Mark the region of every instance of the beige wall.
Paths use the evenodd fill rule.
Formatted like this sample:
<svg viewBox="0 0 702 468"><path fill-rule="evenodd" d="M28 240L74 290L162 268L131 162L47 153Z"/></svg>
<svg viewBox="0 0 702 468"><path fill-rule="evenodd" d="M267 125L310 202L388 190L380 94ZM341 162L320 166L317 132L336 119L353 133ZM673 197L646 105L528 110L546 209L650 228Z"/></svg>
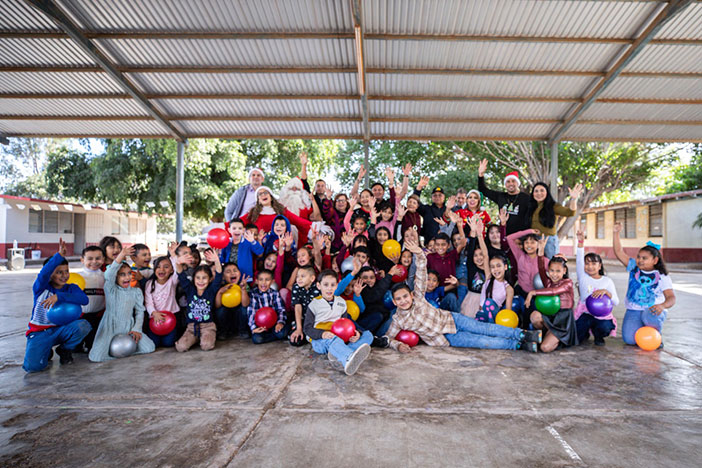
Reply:
<svg viewBox="0 0 702 468"><path fill-rule="evenodd" d="M692 225L696 218L702 211L702 198L690 198L664 203L664 234L665 242L664 247L669 248L702 248L702 229L698 228L693 228Z"/></svg>

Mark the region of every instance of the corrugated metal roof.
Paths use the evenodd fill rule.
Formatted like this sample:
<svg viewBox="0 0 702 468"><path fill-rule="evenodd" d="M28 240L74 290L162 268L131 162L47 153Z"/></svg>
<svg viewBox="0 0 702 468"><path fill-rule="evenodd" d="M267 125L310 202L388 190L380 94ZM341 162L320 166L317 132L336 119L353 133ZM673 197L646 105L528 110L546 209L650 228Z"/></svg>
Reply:
<svg viewBox="0 0 702 468"><path fill-rule="evenodd" d="M445 96L498 96L511 97L515 96L530 97L537 97L578 98L582 94L582 90L592 82L593 77L571 76L502 75L437 75L423 74L419 75L407 74L377 74L369 73L367 77L367 86L371 95L414 95Z"/></svg>
<svg viewBox="0 0 702 468"><path fill-rule="evenodd" d="M302 137L308 136L319 137L342 137L359 138L361 134L361 122L284 122L271 120L269 121L178 121L189 134L200 135L221 135L230 136L243 135L247 136L266 135L293 137L298 135Z"/></svg>
<svg viewBox="0 0 702 468"><path fill-rule="evenodd" d="M54 0L116 69L124 73L129 86L96 69L97 60L58 30L53 21L21 0L0 1L0 116L5 116L0 131L10 134L156 135L169 134L182 138L198 135L324 136L357 137L365 133L360 93L352 4L349 0ZM630 45L668 4L662 1L577 0L362 0L365 77L371 138L545 138L556 133L569 114L603 78ZM575 138L622 139L702 140L700 120L702 63L702 3L698 0L664 26L588 109L566 134ZM155 121L129 118L147 115L147 103L168 117L192 117L175 123L183 133ZM62 126L45 116L74 116ZM626 121L596 126L586 121ZM651 125L638 125L639 120L652 120ZM480 119L493 122L468 123Z"/></svg>
<svg viewBox="0 0 702 468"><path fill-rule="evenodd" d="M38 94L49 93L65 93L70 94L93 93L115 94L124 92L117 84L104 73L90 72L6 72L0 71L0 93L34 93Z"/></svg>
<svg viewBox="0 0 702 468"><path fill-rule="evenodd" d="M420 115L432 118L501 119L556 119L563 115L572 104L571 103L549 102L545 103L539 102L521 103L515 107L515 102L475 102L407 101L379 101L371 100L369 103L371 118L386 117L402 117L409 118Z"/></svg>
<svg viewBox="0 0 702 468"><path fill-rule="evenodd" d="M603 37L628 38L636 32L637 24L644 20L657 6L654 2L608 2L523 0L511 1L482 0L469 2L462 0L371 0L364 3L364 23L368 33L475 35L544 36Z"/></svg>
<svg viewBox="0 0 702 468"><path fill-rule="evenodd" d="M353 40L331 39L271 39L261 40L247 39L243 40L225 39L112 39L99 41L109 49L112 56L125 66L208 66L287 67L330 67L349 68L355 65Z"/></svg>
<svg viewBox="0 0 702 468"><path fill-rule="evenodd" d="M35 121L13 120L0 120L0 132L11 134L19 134L38 135L42 134L61 135L69 135L73 136L80 135L90 136L111 135L167 135L166 131L155 121L113 121L91 120L49 120Z"/></svg>
<svg viewBox="0 0 702 468"><path fill-rule="evenodd" d="M452 42L407 40L366 40L367 67L399 68L406 69L418 68L459 69L488 69L531 70L602 71L621 47L621 44L574 44L552 43L502 42Z"/></svg>
<svg viewBox="0 0 702 468"><path fill-rule="evenodd" d="M256 74L234 73L219 73L215 74L197 73L130 73L143 87L147 93L208 94L220 93L239 94L286 94L290 95L309 94L332 94L357 95L357 82L356 75L352 73L298 73L292 74L278 73Z"/></svg>
<svg viewBox="0 0 702 468"><path fill-rule="evenodd" d="M702 104L669 104L665 105L655 104L606 103L595 103L581 116L580 120L661 120L694 121L702 121Z"/></svg>
<svg viewBox="0 0 702 468"><path fill-rule="evenodd" d="M144 110L132 100L127 99L15 99L0 98L0 115L24 115L28 114L40 116L78 116L82 115L95 116L112 116L116 115L143 116L148 115Z"/></svg>
<svg viewBox="0 0 702 468"><path fill-rule="evenodd" d="M61 0L72 9L78 12L88 28L99 31L255 31L288 32L322 31L333 32L348 32L353 26L349 5L343 1L315 0L271 0L263 2L259 0L141 0L137 2L130 0Z"/></svg>
<svg viewBox="0 0 702 468"><path fill-rule="evenodd" d="M240 99L236 100L194 99L165 99L156 101L169 115L180 116L186 115L191 116L278 116L282 115L294 117L313 116L329 116L353 118L357 118L359 114L359 102L355 100L262 100Z"/></svg>
<svg viewBox="0 0 702 468"><path fill-rule="evenodd" d="M553 126L549 124L510 124L476 123L467 124L455 123L442 123L428 122L424 123L404 122L371 122L371 133L381 138L387 138L417 136L422 139L431 138L446 138L455 139L476 138L498 138L503 139L507 137L518 139L544 139Z"/></svg>
<svg viewBox="0 0 702 468"><path fill-rule="evenodd" d="M630 141L659 141L668 140L677 141L702 140L702 126L698 125L671 125L667 126L659 125L619 125L605 124L601 125L577 124L566 133L564 139L596 140L611 141L625 140Z"/></svg>

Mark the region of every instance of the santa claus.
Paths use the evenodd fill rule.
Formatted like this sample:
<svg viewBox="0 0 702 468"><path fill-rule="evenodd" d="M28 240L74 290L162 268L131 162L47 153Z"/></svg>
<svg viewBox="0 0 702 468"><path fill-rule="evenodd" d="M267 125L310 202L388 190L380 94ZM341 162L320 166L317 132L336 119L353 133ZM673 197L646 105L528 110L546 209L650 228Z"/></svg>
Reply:
<svg viewBox="0 0 702 468"><path fill-rule="evenodd" d="M321 221L321 214L317 205L310 193L304 190L303 184L300 178L294 177L281 189L279 201L288 211L304 219L311 221ZM304 244L308 239L309 228L299 227L299 240Z"/></svg>

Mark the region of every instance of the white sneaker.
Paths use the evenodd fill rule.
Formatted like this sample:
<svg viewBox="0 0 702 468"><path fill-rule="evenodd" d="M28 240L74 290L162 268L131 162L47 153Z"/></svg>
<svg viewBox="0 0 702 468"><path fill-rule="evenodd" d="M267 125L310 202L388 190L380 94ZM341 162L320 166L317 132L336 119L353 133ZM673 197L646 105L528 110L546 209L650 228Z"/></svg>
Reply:
<svg viewBox="0 0 702 468"><path fill-rule="evenodd" d="M371 348L368 344L364 343L351 354L348 359L344 367L344 372L348 375L353 375L358 369L362 362L366 360L370 354Z"/></svg>
<svg viewBox="0 0 702 468"><path fill-rule="evenodd" d="M338 359L329 351L327 357L328 355L328 360L331 362L332 368L340 371L344 371L344 367Z"/></svg>

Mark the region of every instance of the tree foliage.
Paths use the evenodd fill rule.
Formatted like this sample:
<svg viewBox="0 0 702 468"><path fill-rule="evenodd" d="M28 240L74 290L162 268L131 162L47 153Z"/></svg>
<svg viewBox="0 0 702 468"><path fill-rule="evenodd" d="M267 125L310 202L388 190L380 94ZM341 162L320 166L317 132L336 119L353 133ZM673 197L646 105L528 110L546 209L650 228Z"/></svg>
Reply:
<svg viewBox="0 0 702 468"><path fill-rule="evenodd" d="M679 192L702 189L702 144L698 143L692 145L692 150L693 154L689 164L685 165L681 165L673 169L670 181L665 188L665 193L672 193Z"/></svg>

